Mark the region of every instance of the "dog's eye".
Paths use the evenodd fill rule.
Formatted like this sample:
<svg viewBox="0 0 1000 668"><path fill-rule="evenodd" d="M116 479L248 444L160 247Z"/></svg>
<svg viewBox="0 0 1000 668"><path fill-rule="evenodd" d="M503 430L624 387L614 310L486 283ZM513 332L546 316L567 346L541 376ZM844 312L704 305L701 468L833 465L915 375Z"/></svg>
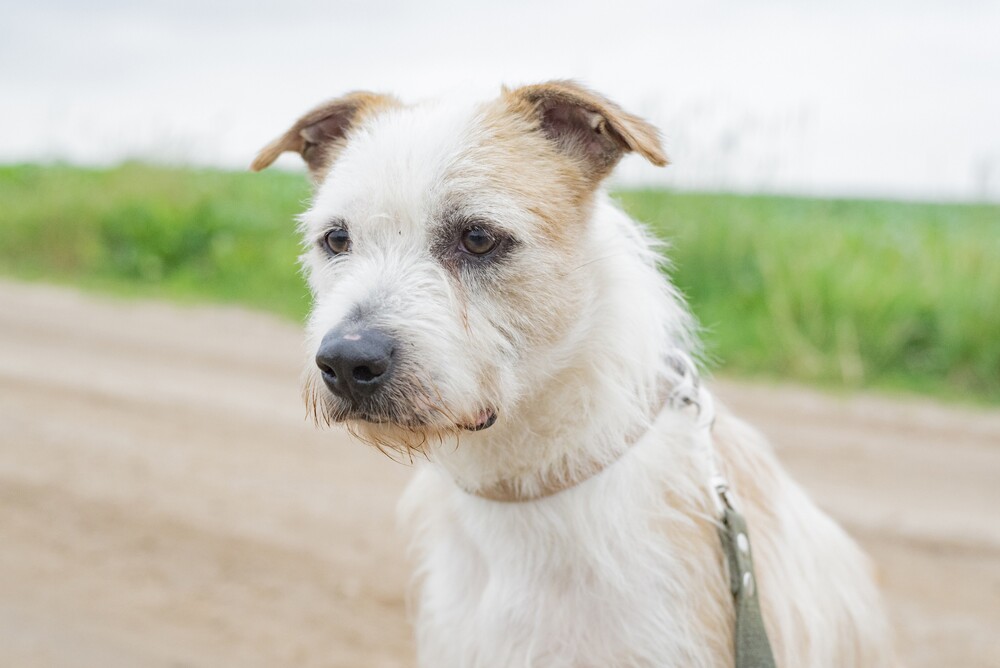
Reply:
<svg viewBox="0 0 1000 668"><path fill-rule="evenodd" d="M324 237L324 244L331 254L337 255L345 253L349 251L351 247L350 236L346 229L339 228L329 230Z"/></svg>
<svg viewBox="0 0 1000 668"><path fill-rule="evenodd" d="M498 245L498 240L486 230L479 226L473 226L464 231L461 238L461 243L464 250L475 255L483 255L493 250Z"/></svg>

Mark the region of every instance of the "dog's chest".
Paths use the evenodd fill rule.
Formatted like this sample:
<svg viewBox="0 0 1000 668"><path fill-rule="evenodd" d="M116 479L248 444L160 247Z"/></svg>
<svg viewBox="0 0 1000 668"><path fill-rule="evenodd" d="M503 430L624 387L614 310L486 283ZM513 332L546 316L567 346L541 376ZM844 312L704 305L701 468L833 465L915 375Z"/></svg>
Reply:
<svg viewBox="0 0 1000 668"><path fill-rule="evenodd" d="M425 544L425 575L418 618L421 662L429 666L584 666L711 665L707 646L712 644L713 595L699 590L716 563L711 546L691 539L692 526L687 518L666 516L650 503L643 507L642 495L618 495L617 500L597 498L609 491L609 484L584 485L539 504L500 504L468 499L437 520L441 524L428 528L435 538ZM696 600L702 609L691 607Z"/></svg>

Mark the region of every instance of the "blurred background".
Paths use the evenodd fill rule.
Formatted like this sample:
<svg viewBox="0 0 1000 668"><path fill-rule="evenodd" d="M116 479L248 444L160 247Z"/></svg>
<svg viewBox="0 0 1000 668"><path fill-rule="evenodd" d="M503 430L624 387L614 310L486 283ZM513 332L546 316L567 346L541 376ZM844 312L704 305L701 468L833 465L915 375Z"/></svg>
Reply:
<svg viewBox="0 0 1000 668"><path fill-rule="evenodd" d="M523 0L495 3L288 0L280 3L178 0L97 0L88 2L50 0L5 8L0 79L5 99L0 137L0 160L115 164L128 159L242 169L251 150L321 99L360 87L391 91L410 101L454 91L493 93L500 85L576 77L656 122L665 132L676 168L661 172L635 161L620 171L620 182L701 189L975 201L1000 199L1000 86L997 4L986 0L809 3L713 1L699 4L626 0L613 4L582 0L572 6Z"/></svg>
<svg viewBox="0 0 1000 668"><path fill-rule="evenodd" d="M408 566L392 520L392 505L410 472L304 422L297 377L304 354L298 331L310 301L296 266L294 219L310 196L304 173L294 155L261 175L244 171L256 151L317 102L357 88L391 92L409 101L449 94L494 95L500 86L575 77L661 127L672 164L662 171L627 157L610 183L622 205L670 243L671 272L701 322L718 392L769 435L796 478L876 557L908 666L1000 666L1000 525L993 511L1000 499L1000 6L987 0L808 3L711 1L527 2L194 2L190 0L48 1L3 5L0 55L0 536L0 664L16 666L413 665L404 602Z"/></svg>

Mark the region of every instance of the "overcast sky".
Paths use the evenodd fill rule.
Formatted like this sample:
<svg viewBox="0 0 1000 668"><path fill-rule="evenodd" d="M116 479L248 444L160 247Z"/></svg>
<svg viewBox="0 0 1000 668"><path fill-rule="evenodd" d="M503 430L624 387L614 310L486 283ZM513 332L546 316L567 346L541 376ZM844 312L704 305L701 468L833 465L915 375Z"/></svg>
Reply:
<svg viewBox="0 0 1000 668"><path fill-rule="evenodd" d="M578 78L656 123L665 134L672 166L658 171L633 158L624 164L618 178L631 183L664 183L678 187L939 199L1000 199L1000 1L848 0L842 2L705 0L613 0L416 2L287 0L279 3L194 0L51 0L29 3L0 0L0 161L47 160L107 164L130 158L236 167L245 167L258 149L315 102L358 87L394 93L411 100L473 89L492 95L502 84L530 83L550 78Z"/></svg>

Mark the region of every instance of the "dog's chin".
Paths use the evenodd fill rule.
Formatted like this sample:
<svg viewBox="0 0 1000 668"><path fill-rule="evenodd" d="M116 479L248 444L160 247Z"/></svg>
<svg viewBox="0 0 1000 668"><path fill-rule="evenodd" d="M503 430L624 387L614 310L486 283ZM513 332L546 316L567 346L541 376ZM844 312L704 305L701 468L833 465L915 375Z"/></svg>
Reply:
<svg viewBox="0 0 1000 668"><path fill-rule="evenodd" d="M340 421L351 422L357 425L364 424L371 428L383 427L389 429L405 430L410 432L423 431L430 433L442 433L452 431L481 431L491 428L497 421L497 411L490 409L484 409L478 413L474 419L451 423L440 418L433 420L417 415L402 417L391 415L374 414L363 411L352 411L342 417Z"/></svg>
<svg viewBox="0 0 1000 668"><path fill-rule="evenodd" d="M455 418L452 413L443 410L427 411L402 410L374 411L359 407L336 406L342 410L331 412L331 421L344 424L351 433L361 440L380 447L398 451L422 451L427 442L441 442L457 438L463 433L485 431L496 423L499 413L494 409L482 409L469 419Z"/></svg>
<svg viewBox="0 0 1000 668"><path fill-rule="evenodd" d="M428 452L427 447L435 443L458 442L462 434L486 430L496 422L497 415L494 410L481 411L473 420L455 422L438 419L434 421L410 418L403 420L386 416L365 414L353 412L339 420L359 441L374 446L384 453L395 452L412 458L414 454L424 455Z"/></svg>

